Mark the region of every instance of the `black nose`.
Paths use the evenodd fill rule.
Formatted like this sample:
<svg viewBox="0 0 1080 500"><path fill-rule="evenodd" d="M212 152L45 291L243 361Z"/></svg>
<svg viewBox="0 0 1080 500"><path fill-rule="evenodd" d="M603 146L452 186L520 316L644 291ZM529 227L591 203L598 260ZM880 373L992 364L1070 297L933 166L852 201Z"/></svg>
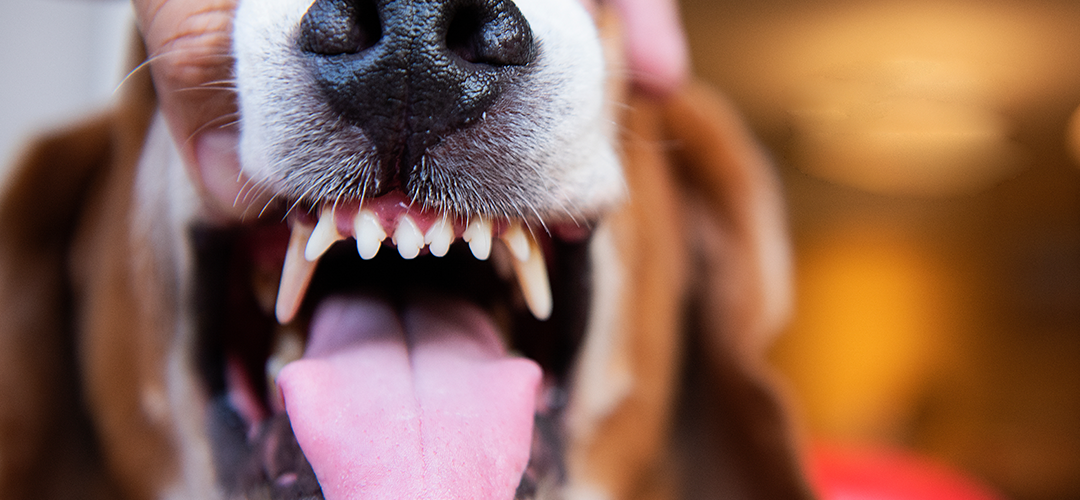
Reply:
<svg viewBox="0 0 1080 500"><path fill-rule="evenodd" d="M344 118L360 126L378 150L382 170L408 168L416 164L422 154L447 133L468 126L491 106L508 80L536 57L530 26L511 0L315 0L302 20L298 42L329 105Z"/></svg>

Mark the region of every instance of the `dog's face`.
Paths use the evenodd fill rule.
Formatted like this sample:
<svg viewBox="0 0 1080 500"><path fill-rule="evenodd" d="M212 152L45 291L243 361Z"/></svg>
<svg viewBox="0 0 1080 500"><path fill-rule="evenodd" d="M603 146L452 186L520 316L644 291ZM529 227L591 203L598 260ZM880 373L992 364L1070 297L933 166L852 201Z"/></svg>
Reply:
<svg viewBox="0 0 1080 500"><path fill-rule="evenodd" d="M185 166L161 118L151 119L152 89L129 82L129 96L111 116L31 153L0 203L0 399L23 403L0 406L0 492L6 498L331 498L605 499L672 498L678 489L703 497L800 498L805 492L789 452L783 415L758 369L762 340L784 310L784 244L775 186L757 150L727 108L705 90L691 89L663 103L622 92L613 24L601 6L569 0L242 0L236 14L234 40L242 189L227 212L206 186L236 174Z"/></svg>
<svg viewBox="0 0 1080 500"><path fill-rule="evenodd" d="M215 475L228 497L325 494L327 498L527 498L552 496L566 484L564 419L573 363L587 333L594 292L588 254L591 233L625 194L625 182L616 153L607 64L592 16L578 0L444 1L265 0L240 2L234 34L242 173L250 183L236 203L257 208L259 219L213 229L213 239L243 240L231 258L250 265L238 278L201 270L202 263L221 258L217 245L193 244L194 280L182 287L198 290L226 289L241 299L208 314L218 319L195 326L193 351L202 364L194 385L208 388L208 423ZM197 211L184 218L175 234L203 230Z"/></svg>

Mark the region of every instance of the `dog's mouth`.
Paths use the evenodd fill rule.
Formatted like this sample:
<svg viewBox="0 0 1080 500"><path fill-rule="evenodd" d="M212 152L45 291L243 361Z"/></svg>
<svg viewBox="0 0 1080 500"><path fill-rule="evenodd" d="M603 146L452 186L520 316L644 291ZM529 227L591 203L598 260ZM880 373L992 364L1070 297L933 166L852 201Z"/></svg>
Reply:
<svg viewBox="0 0 1080 500"><path fill-rule="evenodd" d="M222 486L235 498L477 498L532 498L542 487L562 482L560 419L567 396L568 373L585 331L590 293L587 252L591 231L578 224L463 216L418 208L396 190L376 199L284 209L241 227L194 230L199 281L196 290L200 370L211 395L210 434Z"/></svg>

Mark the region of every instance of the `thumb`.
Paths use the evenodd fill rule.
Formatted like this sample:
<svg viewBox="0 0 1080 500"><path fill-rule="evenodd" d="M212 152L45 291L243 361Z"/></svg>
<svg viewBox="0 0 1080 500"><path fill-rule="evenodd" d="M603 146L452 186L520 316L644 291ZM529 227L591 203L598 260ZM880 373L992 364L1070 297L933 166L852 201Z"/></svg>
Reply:
<svg viewBox="0 0 1080 500"><path fill-rule="evenodd" d="M149 64L158 98L159 106L190 175L198 187L213 203L215 209L229 213L236 212L234 206L245 183L241 176L236 155L237 134L234 123L237 116L235 95L232 82L231 30L237 0L136 0L134 4L138 23L147 48Z"/></svg>

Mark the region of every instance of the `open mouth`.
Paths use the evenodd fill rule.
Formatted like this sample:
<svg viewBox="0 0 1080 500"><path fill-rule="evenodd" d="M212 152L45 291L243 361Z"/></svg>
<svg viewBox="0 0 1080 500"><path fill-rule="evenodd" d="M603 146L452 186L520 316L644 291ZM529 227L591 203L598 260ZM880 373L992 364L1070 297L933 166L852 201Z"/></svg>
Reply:
<svg viewBox="0 0 1080 500"><path fill-rule="evenodd" d="M578 223L468 217L418 208L397 191L370 200L278 210L242 227L194 229L198 280L194 299L198 320L197 364L211 398L210 433L221 484L233 498L283 497L378 498L378 490L397 498L447 498L431 492L453 490L452 498L531 498L546 485L556 485L563 480L561 421L570 369L585 332L591 287L587 253L591 231Z"/></svg>

